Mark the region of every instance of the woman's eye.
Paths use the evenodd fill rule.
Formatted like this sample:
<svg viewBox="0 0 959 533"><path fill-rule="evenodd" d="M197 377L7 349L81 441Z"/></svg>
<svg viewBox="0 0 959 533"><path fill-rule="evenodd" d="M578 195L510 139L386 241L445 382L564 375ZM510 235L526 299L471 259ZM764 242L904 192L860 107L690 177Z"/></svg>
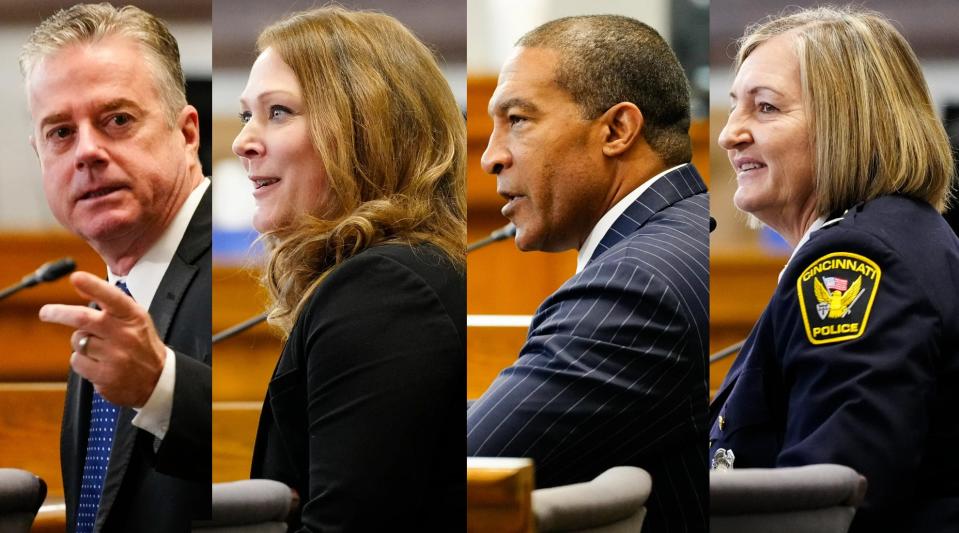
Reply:
<svg viewBox="0 0 959 533"><path fill-rule="evenodd" d="M252 113L248 111L244 111L239 113L239 118L241 123L244 124L248 123L251 119L252 117Z"/></svg>
<svg viewBox="0 0 959 533"><path fill-rule="evenodd" d="M292 114L291 110L283 106L275 105L270 107L270 118L273 119L281 118L286 115Z"/></svg>
<svg viewBox="0 0 959 533"><path fill-rule="evenodd" d="M760 103L758 106L759 111L762 113L769 113L777 111L778 109L774 106L768 103Z"/></svg>

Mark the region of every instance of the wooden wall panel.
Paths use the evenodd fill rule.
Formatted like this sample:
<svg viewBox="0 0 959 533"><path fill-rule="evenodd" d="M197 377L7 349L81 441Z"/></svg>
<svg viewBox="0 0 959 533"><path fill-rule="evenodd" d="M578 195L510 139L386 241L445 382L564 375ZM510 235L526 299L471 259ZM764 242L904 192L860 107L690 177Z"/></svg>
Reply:
<svg viewBox="0 0 959 533"><path fill-rule="evenodd" d="M282 348L282 343L273 329L264 323L214 346L213 383L213 401L262 401L270 378ZM263 312L267 299L258 282L249 269L217 266L213 272L213 330L218 332Z"/></svg>
<svg viewBox="0 0 959 533"><path fill-rule="evenodd" d="M253 448L262 402L213 402L213 482L221 482L249 479Z"/></svg>
<svg viewBox="0 0 959 533"><path fill-rule="evenodd" d="M55 282L42 284L22 291L0 302L0 342L3 346L3 355L0 361L0 382L64 381L69 370L70 338L72 329L62 326L40 322L37 316L40 306L49 303L62 303L83 305L87 302L80 298L65 278ZM68 256L75 258L78 270L85 270L98 275L105 275L106 267L96 254L82 241L66 233L55 232L51 233L0 233L0 288L14 284L46 262Z"/></svg>
<svg viewBox="0 0 959 533"><path fill-rule="evenodd" d="M713 353L746 337L766 306L778 282L778 275L786 261L785 257L768 255L756 249L750 248L742 250L713 250L711 254L710 313L710 352ZM721 384L734 358L730 357L710 366L710 387L712 396Z"/></svg>
<svg viewBox="0 0 959 533"><path fill-rule="evenodd" d="M467 399L477 399L489 386L502 369L515 361L525 340L527 332L527 328L511 327L478 327L468 329L467 351L469 356L467 387Z"/></svg>
<svg viewBox="0 0 959 533"><path fill-rule="evenodd" d="M24 469L41 477L48 485L48 498L63 498L62 478L59 460L59 438L66 382L54 383L0 383L0 466Z"/></svg>
<svg viewBox="0 0 959 533"><path fill-rule="evenodd" d="M214 346L213 385L213 482L233 481L249 478L253 445L262 404L270 378L282 348L282 343L273 329L264 323ZM213 273L214 286L213 303L213 330L218 332L263 312L267 299L253 271L247 268L216 266Z"/></svg>

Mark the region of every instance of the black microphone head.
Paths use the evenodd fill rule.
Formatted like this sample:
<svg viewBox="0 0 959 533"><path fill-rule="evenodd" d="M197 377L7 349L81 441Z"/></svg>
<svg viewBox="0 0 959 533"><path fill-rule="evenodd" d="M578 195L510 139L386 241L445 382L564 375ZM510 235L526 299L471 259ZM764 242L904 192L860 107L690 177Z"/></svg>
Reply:
<svg viewBox="0 0 959 533"><path fill-rule="evenodd" d="M709 229L710 233L714 231L715 230L717 226L717 222L716 221L713 217L709 217Z"/></svg>
<svg viewBox="0 0 959 533"><path fill-rule="evenodd" d="M75 261L68 257L46 263L37 269L34 275L39 282L49 282L60 278L72 272L76 267Z"/></svg>

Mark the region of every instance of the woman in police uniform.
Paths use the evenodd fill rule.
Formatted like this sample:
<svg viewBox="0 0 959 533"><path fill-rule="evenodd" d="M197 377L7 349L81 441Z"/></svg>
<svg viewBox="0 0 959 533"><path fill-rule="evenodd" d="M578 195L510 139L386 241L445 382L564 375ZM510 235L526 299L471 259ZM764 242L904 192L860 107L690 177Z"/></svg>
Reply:
<svg viewBox="0 0 959 533"><path fill-rule="evenodd" d="M879 14L858 10L821 8L796 12L747 29L736 58L731 113L719 139L738 177L735 206L776 231L795 247L769 305L754 328L711 406L710 455L737 468L793 466L831 462L850 466L868 478L868 491L852 525L852 531L959 531L959 414L959 242L940 214L946 203L954 166L946 133L936 116L917 59L903 37Z"/></svg>

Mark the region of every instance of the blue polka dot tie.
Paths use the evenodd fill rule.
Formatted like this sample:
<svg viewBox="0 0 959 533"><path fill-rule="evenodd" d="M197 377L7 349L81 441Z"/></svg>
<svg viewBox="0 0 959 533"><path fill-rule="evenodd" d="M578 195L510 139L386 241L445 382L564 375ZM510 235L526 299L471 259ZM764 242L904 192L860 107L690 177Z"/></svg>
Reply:
<svg viewBox="0 0 959 533"><path fill-rule="evenodd" d="M89 432L82 478L79 503L77 514L77 533L92 533L96 518L115 434L119 409L94 390L91 408ZM116 286L129 296L132 296L124 281L118 281Z"/></svg>

